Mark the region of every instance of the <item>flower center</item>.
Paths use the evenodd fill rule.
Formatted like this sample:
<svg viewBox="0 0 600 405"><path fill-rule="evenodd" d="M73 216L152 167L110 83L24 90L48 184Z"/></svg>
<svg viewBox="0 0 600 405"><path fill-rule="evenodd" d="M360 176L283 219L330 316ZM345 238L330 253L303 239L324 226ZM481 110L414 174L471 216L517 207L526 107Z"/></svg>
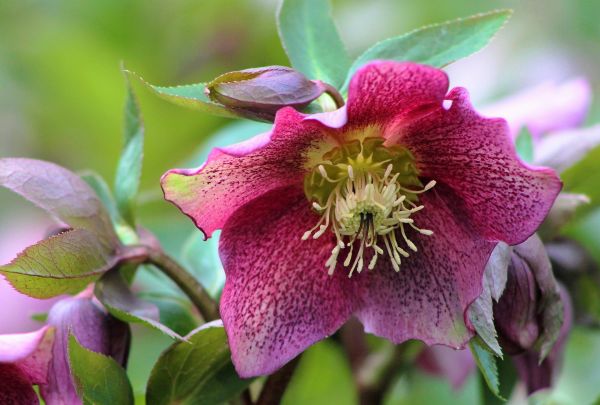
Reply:
<svg viewBox="0 0 600 405"><path fill-rule="evenodd" d="M409 257L409 251L417 252L417 248L407 235L405 227L410 227L424 235L432 235L432 231L417 227L411 215L423 209L424 205L418 205L418 195L434 187L435 181L431 181L424 187L419 180L413 157L406 148L400 146L384 147L382 138L366 138L362 140L356 140L327 152L322 159L305 178L305 192L315 211L322 216L314 227L303 234L302 239L306 240L310 237L317 239L329 229L335 234L337 242L326 264L330 275L334 272L340 253L345 249L349 248L343 265L350 268L349 277L356 271L360 273L365 266L365 254L372 249L372 256L367 266L370 270L374 268L380 255L387 255L395 270L399 272L402 257Z"/></svg>

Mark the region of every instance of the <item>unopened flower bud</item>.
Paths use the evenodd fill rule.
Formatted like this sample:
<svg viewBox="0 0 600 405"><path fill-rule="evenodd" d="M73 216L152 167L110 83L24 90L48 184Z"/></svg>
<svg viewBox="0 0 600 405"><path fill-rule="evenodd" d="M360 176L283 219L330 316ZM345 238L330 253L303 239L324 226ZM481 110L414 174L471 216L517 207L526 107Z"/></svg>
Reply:
<svg viewBox="0 0 600 405"><path fill-rule="evenodd" d="M539 300L539 293L537 289L535 278L529 264L517 254L513 253L508 268L506 287L499 301L494 308L496 322L495 322L501 344L505 352L510 355L519 353L532 347L539 336L539 330L537 308Z"/></svg>
<svg viewBox="0 0 600 405"><path fill-rule="evenodd" d="M92 351L113 357L118 363L125 365L130 343L130 333L129 326L108 314L101 305L85 292L76 297L61 300L54 305L48 315L48 325L55 327L55 338L52 350L52 357L47 384L40 384L40 392L47 403L80 403L72 381L68 356L68 343L69 335L73 334L82 345Z"/></svg>
<svg viewBox="0 0 600 405"><path fill-rule="evenodd" d="M311 81L299 72L291 68L282 66L268 66L224 73L206 85L206 93L212 101L217 102L233 110L240 115L249 118L272 122L278 109L289 106L299 109L305 107L328 90L328 86L319 81Z"/></svg>
<svg viewBox="0 0 600 405"><path fill-rule="evenodd" d="M494 316L500 342L505 352L511 356L534 348L539 349L541 357L545 356L556 340L563 320L563 307L558 286L553 274L549 258L539 237L535 235L525 242L514 247L509 265L506 286L504 291L498 302L494 306Z"/></svg>

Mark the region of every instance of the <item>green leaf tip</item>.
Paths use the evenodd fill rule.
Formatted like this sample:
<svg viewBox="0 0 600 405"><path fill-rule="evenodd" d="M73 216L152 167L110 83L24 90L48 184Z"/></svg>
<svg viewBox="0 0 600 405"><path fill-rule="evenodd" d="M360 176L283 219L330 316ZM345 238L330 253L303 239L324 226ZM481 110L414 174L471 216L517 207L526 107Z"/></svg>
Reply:
<svg viewBox="0 0 600 405"><path fill-rule="evenodd" d="M427 25L396 37L388 38L377 43L368 49L354 61L347 75L343 90L347 90L352 75L362 66L370 61L380 59L416 62L440 68L479 51L485 47L495 36L500 29L505 25L512 13L511 9L500 9L478 14L441 23Z"/></svg>
<svg viewBox="0 0 600 405"><path fill-rule="evenodd" d="M84 405L101 404L124 405L132 405L134 402L133 391L125 370L112 358L89 350L81 345L73 334L70 334L68 343L69 361L71 372L75 383L75 387L78 395L82 400Z"/></svg>
<svg viewBox="0 0 600 405"><path fill-rule="evenodd" d="M494 354L488 349L486 344L477 336L470 341L469 346L478 367L488 387L493 394L502 401L506 401L507 400L500 395L500 381L497 363Z"/></svg>
<svg viewBox="0 0 600 405"><path fill-rule="evenodd" d="M163 99L177 105L192 109L198 111L204 112L223 117L230 118L238 118L238 116L223 106L212 101L208 97L205 91L206 83L202 83L174 86L157 86L150 83L136 73L131 71L125 71L125 73L139 81L148 89Z"/></svg>
<svg viewBox="0 0 600 405"><path fill-rule="evenodd" d="M139 188L142 170L144 138L144 127L140 110L126 70L123 69L126 85L126 98L124 110L124 116L123 135L124 143L120 158L117 167L114 185L116 203L119 211L122 217L131 227L135 228L135 223L134 212L136 196Z"/></svg>
<svg viewBox="0 0 600 405"><path fill-rule="evenodd" d="M331 16L331 8L329 0L281 0L276 13L277 26L282 45L288 56L293 67L303 73L309 78L321 80L337 88L341 85L350 65L350 60Z"/></svg>

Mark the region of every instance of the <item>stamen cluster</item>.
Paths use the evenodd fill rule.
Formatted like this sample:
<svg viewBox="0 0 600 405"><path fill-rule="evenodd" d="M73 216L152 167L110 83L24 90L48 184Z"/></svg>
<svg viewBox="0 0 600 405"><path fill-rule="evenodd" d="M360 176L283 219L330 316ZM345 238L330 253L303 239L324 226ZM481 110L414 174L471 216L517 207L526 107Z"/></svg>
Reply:
<svg viewBox="0 0 600 405"><path fill-rule="evenodd" d="M356 271L360 273L365 265L365 254L369 248L373 253L367 267L371 271L375 266L380 255L387 254L395 270L400 271L401 258L409 257L408 249L417 253L417 246L408 238L405 226L409 226L424 235L432 235L432 230L421 229L414 224L412 214L423 209L424 205L418 205L417 195L434 187L436 181L431 181L425 186L418 189L408 188L402 185L401 178L408 181L413 185L420 184L410 154L404 149L383 150L382 141L367 140L360 141L359 153L349 154L353 148L345 148L329 155L339 162L325 160L316 166L305 186L315 198L321 196L322 202L313 201L312 206L321 216L319 222L311 229L304 233L301 239L306 240L310 237L317 239L330 229L335 235L337 242L326 264L330 275L334 272L340 254L343 249L350 248L342 265L350 268L349 277ZM404 242L408 250L401 247L400 242Z"/></svg>

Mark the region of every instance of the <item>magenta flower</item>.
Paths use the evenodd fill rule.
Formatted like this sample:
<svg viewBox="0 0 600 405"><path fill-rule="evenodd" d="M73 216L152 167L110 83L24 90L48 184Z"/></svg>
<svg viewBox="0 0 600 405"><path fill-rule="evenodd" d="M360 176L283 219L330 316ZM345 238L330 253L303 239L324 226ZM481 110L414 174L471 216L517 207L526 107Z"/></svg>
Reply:
<svg viewBox="0 0 600 405"><path fill-rule="evenodd" d="M39 403L37 395L31 386L35 384L47 384L48 368L51 358L52 344L54 336L54 328L45 327L35 332L20 334L0 335L0 382L0 404L18 404L27 405Z"/></svg>
<svg viewBox="0 0 600 405"><path fill-rule="evenodd" d="M464 324L464 312L480 293L483 268L497 240L516 244L528 239L545 217L562 185L553 170L528 167L517 159L505 120L481 118L471 107L466 90L458 87L448 93L448 78L443 71L419 64L377 61L360 68L351 81L347 106L334 112L311 115L300 114L292 108L280 109L271 132L234 146L213 150L205 164L197 170L171 170L161 179L165 196L189 216L208 238L217 229L221 229L220 252L227 278L220 309L237 371L244 377L271 373L313 343L335 332L352 314L356 316L368 331L397 343L412 339L460 348L474 335Z"/></svg>
<svg viewBox="0 0 600 405"><path fill-rule="evenodd" d="M129 348L130 334L128 325L113 318L93 300L89 289L76 297L59 300L51 309L48 316L48 325L35 332L24 334L0 335L0 404L39 404L37 394L32 390L32 385L38 385L40 393L46 404L81 404L74 386L70 370L68 356L68 334L73 334L81 344L90 350L112 356L118 363L125 364Z"/></svg>

